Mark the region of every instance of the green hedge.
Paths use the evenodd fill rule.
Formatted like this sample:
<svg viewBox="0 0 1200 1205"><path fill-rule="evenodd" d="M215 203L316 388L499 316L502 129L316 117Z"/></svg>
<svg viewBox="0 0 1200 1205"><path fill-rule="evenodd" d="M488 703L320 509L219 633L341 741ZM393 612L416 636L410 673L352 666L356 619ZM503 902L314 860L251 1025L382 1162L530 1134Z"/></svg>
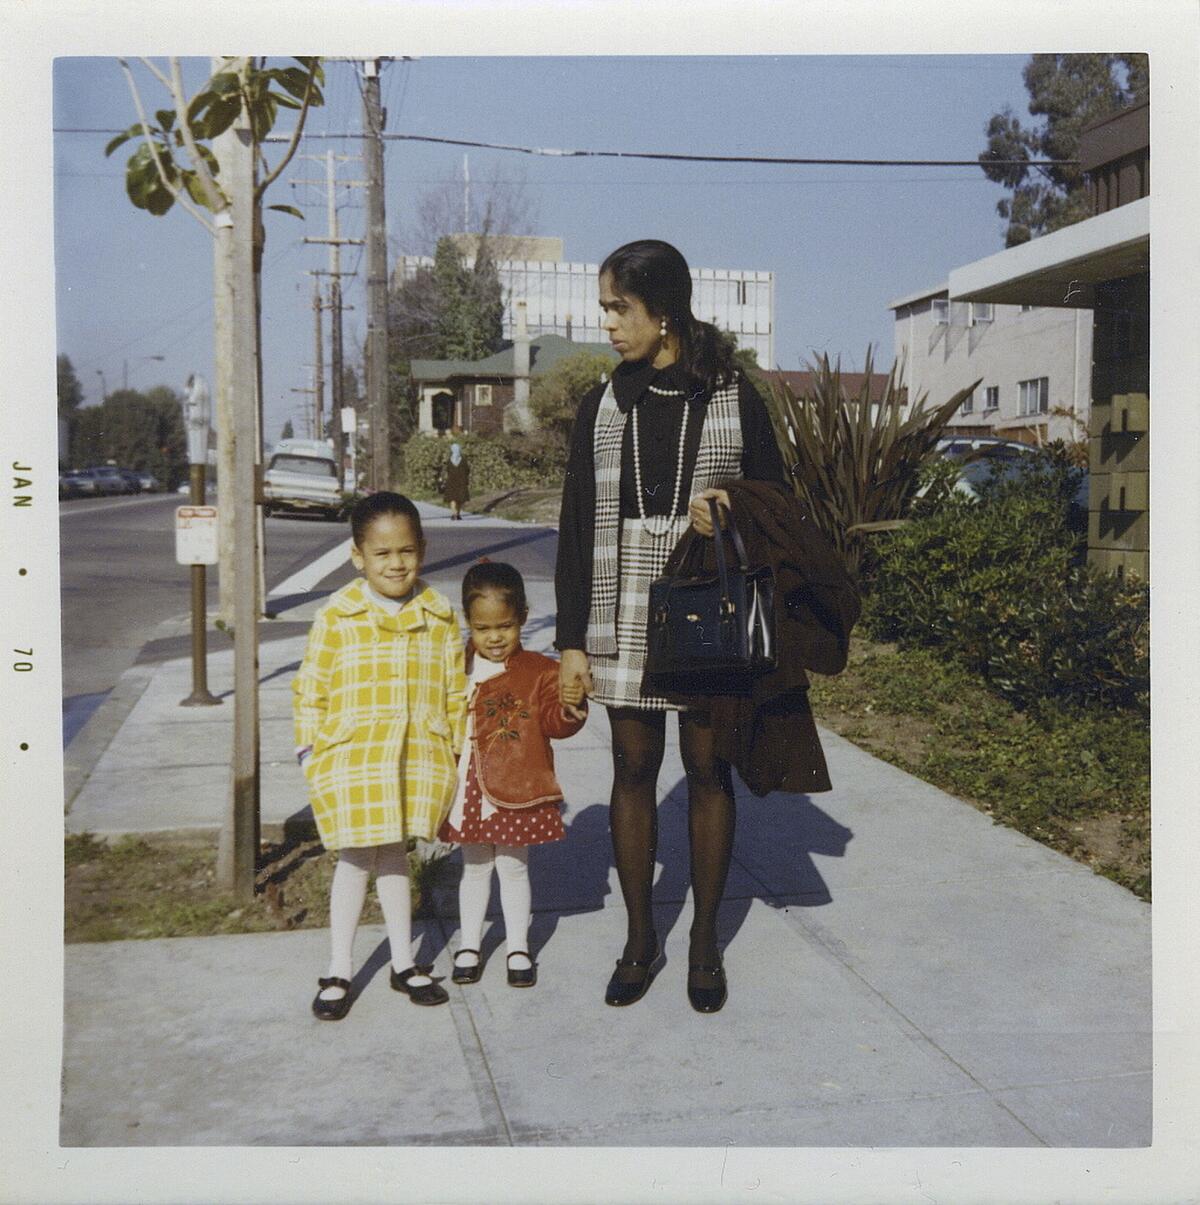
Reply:
<svg viewBox="0 0 1200 1205"><path fill-rule="evenodd" d="M986 483L977 503L953 494L925 516L880 539L864 619L875 638L943 648L1017 705L1026 706L1051 698L1119 707L1148 708L1149 676L1148 651L1149 589L1135 581L1124 582L1085 566L1083 536L1069 526L1067 502L1078 483L1078 471L1052 459L1031 457L1027 471L1006 481Z"/></svg>
<svg viewBox="0 0 1200 1205"><path fill-rule="evenodd" d="M455 437L470 465L470 491L475 496L523 486L546 486L561 482L566 460L566 441L556 433L539 431L530 433L507 433L490 436L467 434ZM448 459L451 439L417 433L404 447L404 480L406 491L421 496L437 496L439 476Z"/></svg>

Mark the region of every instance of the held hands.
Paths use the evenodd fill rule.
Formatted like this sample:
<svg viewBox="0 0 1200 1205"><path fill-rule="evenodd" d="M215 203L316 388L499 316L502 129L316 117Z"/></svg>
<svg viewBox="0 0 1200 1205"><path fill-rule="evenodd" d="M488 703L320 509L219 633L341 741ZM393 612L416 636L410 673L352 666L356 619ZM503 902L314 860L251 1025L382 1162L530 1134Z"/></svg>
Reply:
<svg viewBox="0 0 1200 1205"><path fill-rule="evenodd" d="M731 505L728 491L721 489L706 489L690 499L688 513L693 529L703 537L712 537L713 529L708 501L709 497L716 499L719 508L728 511Z"/></svg>
<svg viewBox="0 0 1200 1205"><path fill-rule="evenodd" d="M589 671L586 653L581 650L570 649L563 651L560 662L559 679L559 690L560 704L565 715L573 719L584 720L587 713L586 697L592 693L593 685Z"/></svg>

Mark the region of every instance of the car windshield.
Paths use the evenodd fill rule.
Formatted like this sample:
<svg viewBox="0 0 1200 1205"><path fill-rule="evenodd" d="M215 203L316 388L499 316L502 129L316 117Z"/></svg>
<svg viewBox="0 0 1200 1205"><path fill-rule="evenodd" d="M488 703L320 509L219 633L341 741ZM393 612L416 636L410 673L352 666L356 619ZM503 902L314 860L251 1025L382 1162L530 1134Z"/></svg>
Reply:
<svg viewBox="0 0 1200 1205"><path fill-rule="evenodd" d="M318 458L283 454L274 456L269 464L269 471L277 470L319 477L336 477L335 468L332 461Z"/></svg>

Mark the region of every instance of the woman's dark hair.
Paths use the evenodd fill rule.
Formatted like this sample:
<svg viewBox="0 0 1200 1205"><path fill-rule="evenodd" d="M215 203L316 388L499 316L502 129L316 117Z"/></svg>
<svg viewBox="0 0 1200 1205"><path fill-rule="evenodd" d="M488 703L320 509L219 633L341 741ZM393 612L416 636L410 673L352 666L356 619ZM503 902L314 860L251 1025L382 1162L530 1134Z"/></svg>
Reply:
<svg viewBox="0 0 1200 1205"><path fill-rule="evenodd" d="M528 614L528 607L522 574L512 565L504 562L482 561L471 566L465 575L462 584L462 603L464 616L469 620L471 603L487 593L495 593L501 596L520 617Z"/></svg>
<svg viewBox="0 0 1200 1205"><path fill-rule="evenodd" d="M378 491L360 498L354 505L350 514L350 522L354 544L360 548L370 526L375 519L383 515L399 515L409 520L419 541L424 541L423 527L417 507L408 497L392 491Z"/></svg>
<svg viewBox="0 0 1200 1205"><path fill-rule="evenodd" d="M689 377L702 384L708 392L731 381L735 371L732 342L713 325L696 319L691 312L692 279L686 260L675 247L661 240L639 240L622 246L609 254L600 267L600 275L609 274L617 291L639 298L653 317L666 317L669 327L679 338L681 346L680 364Z"/></svg>

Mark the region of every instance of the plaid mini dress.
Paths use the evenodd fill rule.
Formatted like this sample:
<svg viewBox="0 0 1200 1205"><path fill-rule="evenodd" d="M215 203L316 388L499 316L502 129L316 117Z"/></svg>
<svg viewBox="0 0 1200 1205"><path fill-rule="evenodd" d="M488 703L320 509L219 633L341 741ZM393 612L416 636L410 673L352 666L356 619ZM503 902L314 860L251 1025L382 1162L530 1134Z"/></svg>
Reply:
<svg viewBox="0 0 1200 1205"><path fill-rule="evenodd" d="M675 546L691 524L686 512L687 500L699 492L740 476L743 446L737 384L715 390L704 410L704 422L689 486L680 494L685 513L648 519L620 516L616 502L621 470L621 453L626 415L618 408L610 383L598 411L594 433L597 474L597 514L611 513L617 522L615 557L604 550L601 531L597 532L593 571L593 592L615 591L615 614L612 621L615 652L600 649L589 625L588 654L594 700L610 707L631 707L646 710L684 710L679 703L641 691L646 658L650 583L660 576Z"/></svg>

